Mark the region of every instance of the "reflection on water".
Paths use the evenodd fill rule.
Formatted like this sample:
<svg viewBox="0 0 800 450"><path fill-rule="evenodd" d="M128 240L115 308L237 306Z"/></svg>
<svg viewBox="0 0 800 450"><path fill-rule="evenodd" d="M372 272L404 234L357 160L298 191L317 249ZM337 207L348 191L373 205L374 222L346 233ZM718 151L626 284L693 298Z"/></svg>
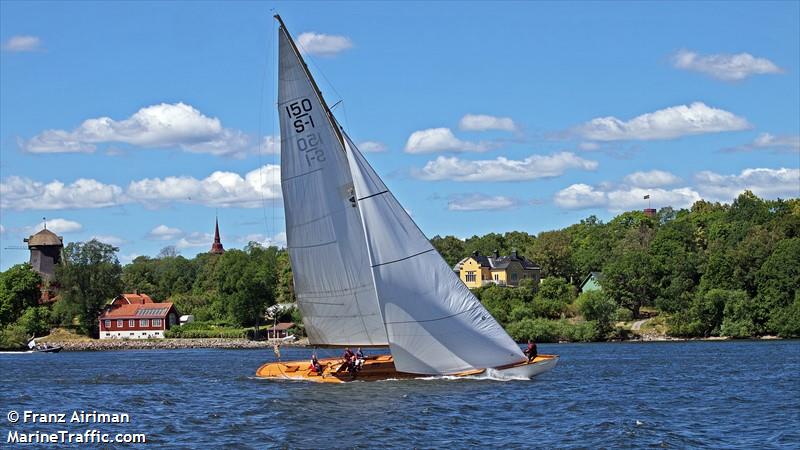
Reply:
<svg viewBox="0 0 800 450"><path fill-rule="evenodd" d="M769 342L715 342L540 345L540 352L561 354L558 367L530 381L502 381L487 379L452 379L445 377L335 385L257 379L252 375L261 363L275 359L271 350L162 350L0 355L0 405L6 410L71 413L75 409L130 413L131 425L102 425L101 432L143 432L159 448L359 447L364 448L396 447L497 446L528 447L685 447L797 448L800 443L800 341ZM11 425L0 415L3 440L11 428L27 432L63 429L65 425ZM284 359L310 358L311 350L283 348ZM320 357L336 355L335 351L320 351Z"/></svg>

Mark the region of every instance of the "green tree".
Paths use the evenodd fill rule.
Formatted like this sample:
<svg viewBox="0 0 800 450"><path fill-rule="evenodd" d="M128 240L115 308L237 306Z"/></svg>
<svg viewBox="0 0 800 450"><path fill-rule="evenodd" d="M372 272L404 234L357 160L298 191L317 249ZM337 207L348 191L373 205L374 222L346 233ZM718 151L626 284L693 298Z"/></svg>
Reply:
<svg viewBox="0 0 800 450"><path fill-rule="evenodd" d="M26 308L36 306L41 295L40 290L40 286L42 282L41 277L32 268L28 263L14 265L4 272L0 274L0 328L14 322L22 315Z"/></svg>
<svg viewBox="0 0 800 450"><path fill-rule="evenodd" d="M620 306L630 310L635 318L639 318L640 307L652 304L657 295L657 288L658 282L656 262L649 254L639 251L634 252L624 253L607 264L603 271L603 276L600 281L603 290Z"/></svg>
<svg viewBox="0 0 800 450"><path fill-rule="evenodd" d="M454 265L464 257L468 255L465 250L465 245L463 241L453 236L447 236L443 237L436 235L430 240L432 244L450 266Z"/></svg>
<svg viewBox="0 0 800 450"><path fill-rule="evenodd" d="M758 324L759 321L758 316L757 306L753 300L749 298L747 293L743 291L729 291L730 293L726 299L720 331L722 335L738 338L743 338L752 337L760 334L761 328Z"/></svg>
<svg viewBox="0 0 800 450"><path fill-rule="evenodd" d="M120 293L122 286L122 269L116 255L118 248L93 240L86 242L69 243L64 250L64 263L57 268L56 277L61 287L61 295L64 306L73 316L77 317L80 329L85 334L97 337L98 329L97 318L103 307L108 301Z"/></svg>
<svg viewBox="0 0 800 450"><path fill-rule="evenodd" d="M616 303L606 295L603 291L596 290L582 293L577 299L576 302L579 310L586 320L595 322L598 331L603 337L611 331L617 307Z"/></svg>

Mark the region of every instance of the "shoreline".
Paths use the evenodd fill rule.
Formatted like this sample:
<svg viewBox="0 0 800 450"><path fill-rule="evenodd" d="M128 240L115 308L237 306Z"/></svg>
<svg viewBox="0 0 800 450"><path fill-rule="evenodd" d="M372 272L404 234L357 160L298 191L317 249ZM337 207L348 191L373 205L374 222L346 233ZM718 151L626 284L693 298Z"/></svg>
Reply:
<svg viewBox="0 0 800 450"><path fill-rule="evenodd" d="M242 349L272 349L275 344L285 347L311 348L306 339L290 343L285 343L277 341L253 341L245 339L211 338L195 338L193 339L162 339L140 340L95 340L89 341L83 340L47 341L52 346L63 346L62 351L104 351L127 350L142 350L157 349L166 350L208 348L237 350ZM733 341L738 339L723 337L693 338L676 338L664 336L644 336L639 339L634 339L610 341L599 341L607 343L640 343L663 342L716 341ZM764 336L759 338L748 340L784 340L775 336ZM567 344L579 342L562 341L552 344ZM545 345L550 343L540 342Z"/></svg>

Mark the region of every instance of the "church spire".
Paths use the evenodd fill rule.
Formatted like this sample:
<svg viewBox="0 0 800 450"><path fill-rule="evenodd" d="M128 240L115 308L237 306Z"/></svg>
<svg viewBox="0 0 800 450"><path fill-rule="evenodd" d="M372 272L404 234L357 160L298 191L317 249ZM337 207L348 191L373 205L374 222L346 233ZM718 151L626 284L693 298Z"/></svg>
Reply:
<svg viewBox="0 0 800 450"><path fill-rule="evenodd" d="M220 239L219 227L218 223L218 219L215 215L215 232L214 241L211 248L210 253L215 254L220 254L224 253L224 249Z"/></svg>

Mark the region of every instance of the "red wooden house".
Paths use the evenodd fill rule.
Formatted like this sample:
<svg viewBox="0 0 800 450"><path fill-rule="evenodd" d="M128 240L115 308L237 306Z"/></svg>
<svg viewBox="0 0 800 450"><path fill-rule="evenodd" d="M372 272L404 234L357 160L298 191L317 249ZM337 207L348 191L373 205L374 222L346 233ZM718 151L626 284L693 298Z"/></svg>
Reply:
<svg viewBox="0 0 800 450"><path fill-rule="evenodd" d="M124 297L133 294L124 294L114 299L99 318L99 333L100 339L135 339L164 338L164 332L171 327L177 325L179 314L172 303L153 303L149 297L142 294L147 300L140 297L128 299Z"/></svg>

